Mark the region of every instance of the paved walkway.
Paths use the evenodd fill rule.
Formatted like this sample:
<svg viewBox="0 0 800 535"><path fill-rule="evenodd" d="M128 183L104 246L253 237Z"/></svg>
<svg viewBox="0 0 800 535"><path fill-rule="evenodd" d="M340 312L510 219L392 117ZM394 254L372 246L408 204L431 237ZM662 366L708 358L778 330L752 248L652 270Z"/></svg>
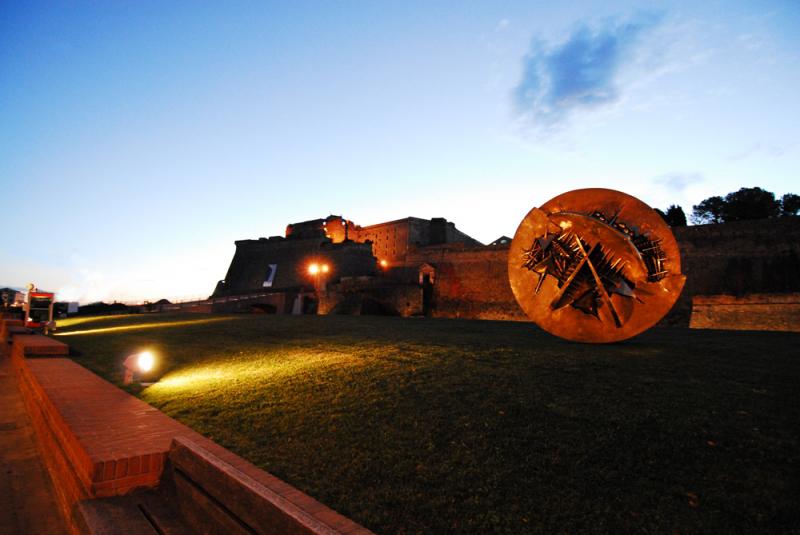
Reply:
<svg viewBox="0 0 800 535"><path fill-rule="evenodd" d="M31 534L66 535L67 531L59 514L52 483L40 457L33 428L17 385L9 357L0 352L0 534Z"/></svg>

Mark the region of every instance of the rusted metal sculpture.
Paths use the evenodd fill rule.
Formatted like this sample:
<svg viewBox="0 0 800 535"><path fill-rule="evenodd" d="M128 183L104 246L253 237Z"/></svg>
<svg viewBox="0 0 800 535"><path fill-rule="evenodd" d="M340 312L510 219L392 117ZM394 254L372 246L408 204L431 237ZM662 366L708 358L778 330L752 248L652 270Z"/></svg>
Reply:
<svg viewBox="0 0 800 535"><path fill-rule="evenodd" d="M671 308L681 293L684 283L677 243L669 227L658 213L637 198L615 190L597 188L576 190L559 195L538 208L533 208L520 223L509 250L508 268L511 287L520 306L535 323L552 334L573 341L600 343L624 340L645 331L659 321Z"/></svg>

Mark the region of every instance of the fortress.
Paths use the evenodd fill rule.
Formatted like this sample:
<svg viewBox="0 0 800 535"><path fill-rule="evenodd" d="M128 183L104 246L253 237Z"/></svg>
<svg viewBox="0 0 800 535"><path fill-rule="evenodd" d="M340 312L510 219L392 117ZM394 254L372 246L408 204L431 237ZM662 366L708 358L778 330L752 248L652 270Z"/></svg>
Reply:
<svg viewBox="0 0 800 535"><path fill-rule="evenodd" d="M442 218L422 219L413 217L362 227L342 217L332 215L326 218L287 225L285 236L236 241L236 251L224 280L219 281L213 294L216 311L249 310L277 313L318 313L418 315L486 319L527 320L511 293L506 267L510 238L503 236L487 246L458 230L454 224ZM785 218L672 228L681 250L683 270L688 279L683 294L664 323L687 326L691 321L702 327L724 327L715 313L736 306L732 318L756 313L767 327L800 331L800 218ZM311 264L327 267L327 272L309 274ZM702 316L692 314L693 299Z"/></svg>

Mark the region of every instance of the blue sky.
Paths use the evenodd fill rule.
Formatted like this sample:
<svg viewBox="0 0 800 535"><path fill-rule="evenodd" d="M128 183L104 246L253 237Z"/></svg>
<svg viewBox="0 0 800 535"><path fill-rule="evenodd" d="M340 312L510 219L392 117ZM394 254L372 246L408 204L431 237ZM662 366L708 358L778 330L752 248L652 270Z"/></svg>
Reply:
<svg viewBox="0 0 800 535"><path fill-rule="evenodd" d="M24 286L29 280L70 300L128 300L206 296L225 274L237 239L283 234L287 223L339 214L363 225L409 216L446 218L483 243L513 232L527 210L568 189L601 186L627 191L657 208L677 202L687 211L705 197L757 185L777 193L799 192L800 148L800 5L796 2L574 2L564 7L552 2L370 2L6 2L0 3L0 179L5 209L1 211L0 285Z"/></svg>

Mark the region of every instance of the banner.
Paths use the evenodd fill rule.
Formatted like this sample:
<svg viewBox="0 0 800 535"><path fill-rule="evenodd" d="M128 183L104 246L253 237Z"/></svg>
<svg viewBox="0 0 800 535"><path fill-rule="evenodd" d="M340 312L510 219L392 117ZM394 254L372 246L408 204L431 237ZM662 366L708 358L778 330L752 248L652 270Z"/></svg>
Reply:
<svg viewBox="0 0 800 535"><path fill-rule="evenodd" d="M272 287L275 276L277 269L277 264L269 264L265 279L261 287Z"/></svg>

